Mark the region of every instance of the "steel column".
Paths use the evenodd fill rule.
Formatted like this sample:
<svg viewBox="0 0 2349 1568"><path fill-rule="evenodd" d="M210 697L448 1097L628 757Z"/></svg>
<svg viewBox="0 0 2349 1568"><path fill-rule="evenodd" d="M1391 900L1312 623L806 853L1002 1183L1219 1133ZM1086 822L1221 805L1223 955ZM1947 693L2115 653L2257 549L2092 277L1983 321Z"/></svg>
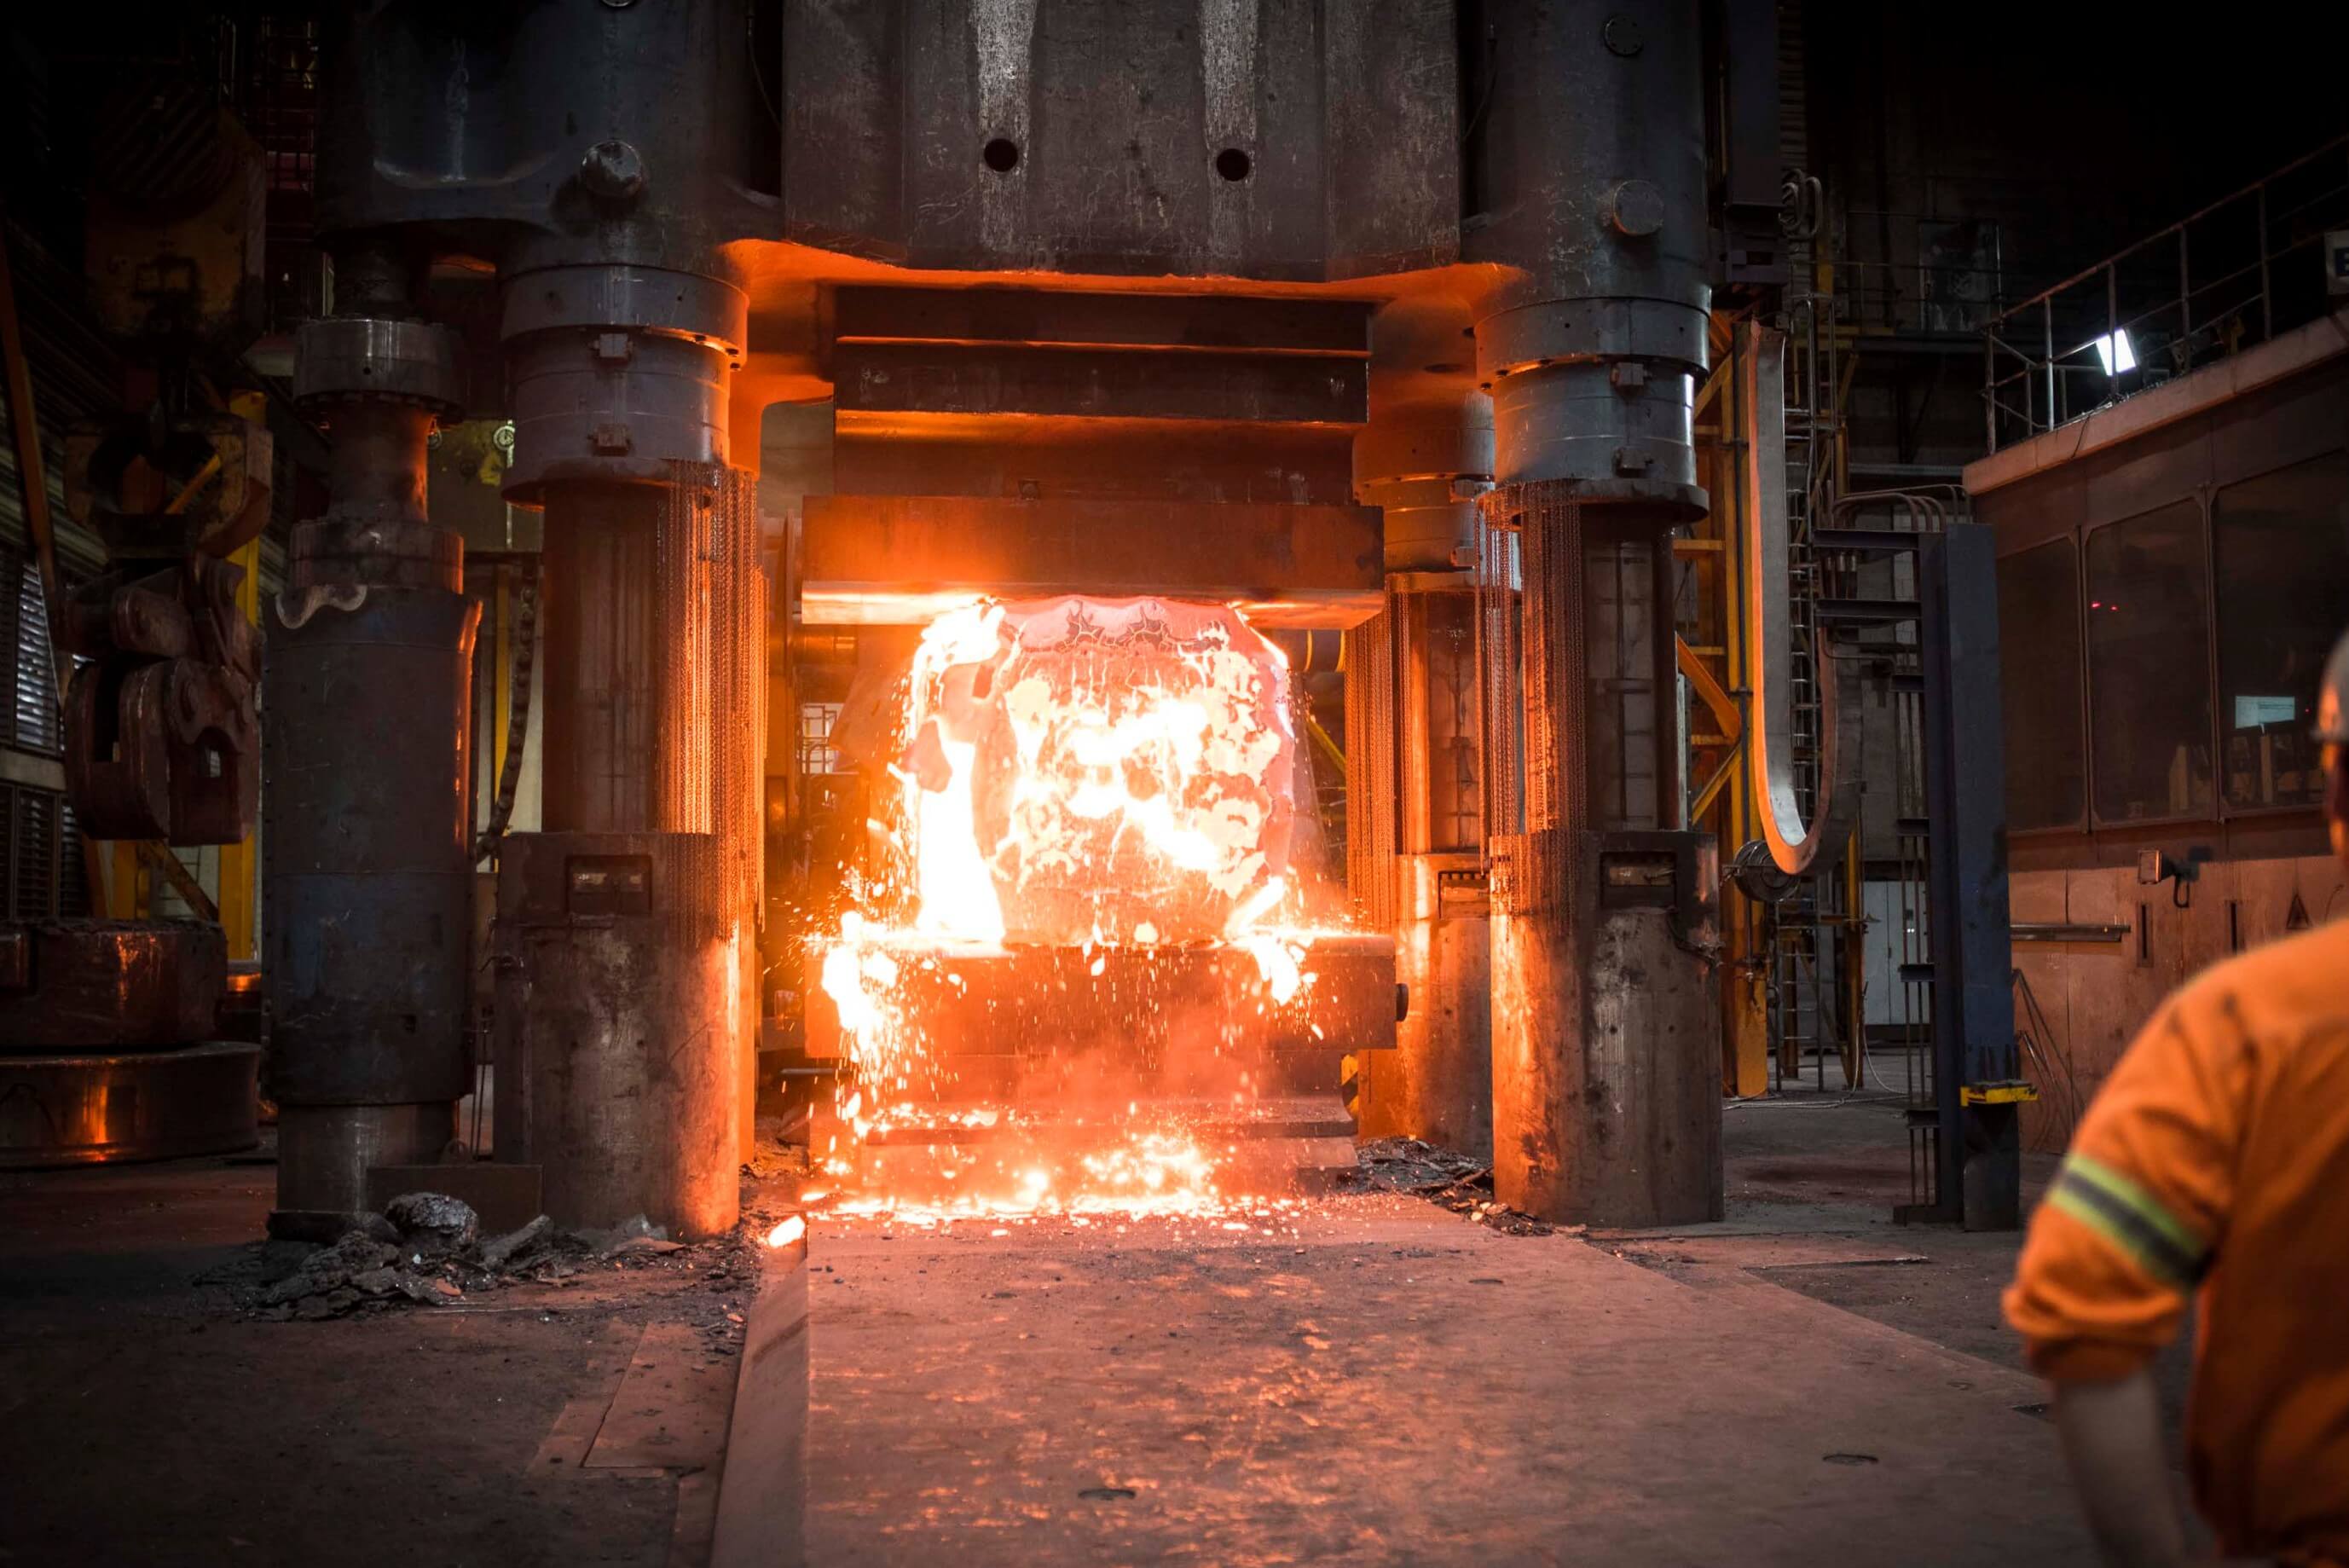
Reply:
<svg viewBox="0 0 2349 1568"><path fill-rule="evenodd" d="M275 1232L297 1234L336 1229L340 1216L363 1210L368 1166L435 1162L456 1136L455 1103L471 1086L468 1036L472 886L470 822L471 657L480 606L462 593L462 542L425 520L425 449L435 418L455 409L452 340L443 329L385 315L311 322L297 338L296 398L326 426L333 444L332 500L326 515L294 530L287 585L270 607L264 686L265 831L264 973L274 1022L268 1080L281 1112ZM361 307L398 304L355 285Z"/></svg>
<svg viewBox="0 0 2349 1568"><path fill-rule="evenodd" d="M1391 786L1350 800L1350 831L1368 836L1366 874L1383 882L1396 945L1397 977L1408 989L1410 1007L1395 1029L1395 1049L1366 1053L1361 1126L1364 1136L1405 1136L1482 1155L1490 1153L1492 1135L1489 904L1485 885L1473 566L1481 526L1475 498L1490 485L1493 434L1489 401L1480 397L1377 407L1353 448L1356 499L1381 508L1388 609L1376 667L1349 669L1349 681L1385 683L1386 736L1350 735L1348 745L1390 749ZM1456 325L1401 315L1373 324L1374 353L1416 364L1446 350L1420 341L1432 332L1456 342Z"/></svg>
<svg viewBox="0 0 2349 1568"><path fill-rule="evenodd" d="M1697 1222L1721 1212L1718 1011L1706 979L1713 925L1711 839L1684 830L1678 769L1661 758L1671 666L1669 555L1659 542L1707 506L1695 469L1692 405L1707 357L1709 251L1699 16L1688 0L1527 0L1487 10L1495 72L1476 173L1489 222L1466 239L1467 257L1500 269L1475 325L1479 373L1494 388L1496 490L1485 501L1488 521L1520 536L1524 760L1522 830L1492 840L1495 1177L1501 1201L1547 1218L1620 1225Z"/></svg>
<svg viewBox="0 0 2349 1568"><path fill-rule="evenodd" d="M1931 824L1933 1017L1940 1211L1970 1230L2009 1230L2020 1224L2020 1126L2016 1103L1969 1103L1968 1088L2014 1082L2020 1074L2013 1016L1996 581L1992 531L1985 525L1952 522L1920 551L1927 800Z"/></svg>

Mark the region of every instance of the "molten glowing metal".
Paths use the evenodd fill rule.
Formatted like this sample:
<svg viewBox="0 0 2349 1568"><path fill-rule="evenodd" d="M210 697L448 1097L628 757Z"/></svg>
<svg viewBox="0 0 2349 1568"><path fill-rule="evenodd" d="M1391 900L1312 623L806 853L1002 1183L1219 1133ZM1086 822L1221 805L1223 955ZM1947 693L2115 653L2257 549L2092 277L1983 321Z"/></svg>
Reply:
<svg viewBox="0 0 2349 1568"><path fill-rule="evenodd" d="M905 748L896 769L913 869L916 930L957 940L1078 944L1106 940L1153 943L1213 939L1250 924L1282 896L1291 822L1295 735L1282 655L1229 608L1149 599L1105 601L1071 596L1015 604L978 603L941 616L926 629L911 671Z"/></svg>
<svg viewBox="0 0 2349 1568"><path fill-rule="evenodd" d="M957 1016L980 1005L964 975L997 957L1061 975L1056 992L1092 991L1109 1006L1154 1012L1166 991L1155 976L1224 951L1252 963L1256 1013L1299 1012L1311 1003L1310 941L1289 856L1297 750L1285 659L1232 608L1170 601L1064 597L1019 603L976 603L946 612L924 630L907 682L890 841L895 858L820 950L820 985L834 1008L849 1067L833 1107L842 1137L816 1155L854 1188L831 1212L888 1214L909 1222L1040 1216L1264 1214L1263 1200L1230 1196L1233 1148L1214 1130L1253 1097L1257 1078L1237 1062L1211 1087L1201 1075L1219 1039L1195 1021L1124 1016L1099 1046L1105 1058L1154 1027L1193 1098L1188 1113L1145 1109L1133 1085L1090 1077L1072 1115L1047 1122L969 1100L948 1061ZM1052 950L1076 954L1077 970L1051 970Z"/></svg>

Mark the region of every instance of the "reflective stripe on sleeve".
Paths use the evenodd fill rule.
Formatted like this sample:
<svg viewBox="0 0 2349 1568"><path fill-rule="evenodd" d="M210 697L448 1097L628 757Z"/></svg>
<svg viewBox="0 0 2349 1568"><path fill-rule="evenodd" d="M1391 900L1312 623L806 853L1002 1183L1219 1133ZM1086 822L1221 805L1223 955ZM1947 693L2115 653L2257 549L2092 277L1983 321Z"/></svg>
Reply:
<svg viewBox="0 0 2349 1568"><path fill-rule="evenodd" d="M2138 1263L2158 1280L2183 1290L2199 1282L2209 1263L2209 1248L2139 1183L2076 1150L2067 1157L2049 1193L2048 1202L2106 1237Z"/></svg>

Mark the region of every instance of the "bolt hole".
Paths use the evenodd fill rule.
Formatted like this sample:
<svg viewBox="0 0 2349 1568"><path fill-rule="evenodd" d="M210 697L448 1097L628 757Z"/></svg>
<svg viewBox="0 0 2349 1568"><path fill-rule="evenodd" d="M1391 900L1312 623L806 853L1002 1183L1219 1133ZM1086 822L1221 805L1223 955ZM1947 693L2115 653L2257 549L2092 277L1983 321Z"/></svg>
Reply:
<svg viewBox="0 0 2349 1568"><path fill-rule="evenodd" d="M1252 161L1247 151L1235 148L1226 148L1216 156L1214 166L1218 175L1226 181L1237 182L1247 179L1252 171Z"/></svg>
<svg viewBox="0 0 2349 1568"><path fill-rule="evenodd" d="M988 140L982 150L982 159L988 168L999 173L1009 173L1017 167L1020 160L1020 149L1015 141L1001 137Z"/></svg>

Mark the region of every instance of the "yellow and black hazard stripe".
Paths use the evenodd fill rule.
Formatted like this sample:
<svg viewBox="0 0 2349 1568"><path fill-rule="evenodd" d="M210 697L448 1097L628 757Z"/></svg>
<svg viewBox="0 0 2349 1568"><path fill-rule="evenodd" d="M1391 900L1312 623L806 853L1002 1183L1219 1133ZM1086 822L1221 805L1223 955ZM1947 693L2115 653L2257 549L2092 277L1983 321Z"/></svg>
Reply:
<svg viewBox="0 0 2349 1568"><path fill-rule="evenodd" d="M2182 1290L2194 1286L2209 1268L2209 1246L2137 1181L2076 1150L2067 1157L2046 1199L2052 1205L2100 1233L2134 1259L2156 1279Z"/></svg>
<svg viewBox="0 0 2349 1568"><path fill-rule="evenodd" d="M1340 1085L1344 1109L1347 1115L1359 1123L1361 1098L1362 1086L1361 1057L1350 1052L1342 1057L1340 1067Z"/></svg>

